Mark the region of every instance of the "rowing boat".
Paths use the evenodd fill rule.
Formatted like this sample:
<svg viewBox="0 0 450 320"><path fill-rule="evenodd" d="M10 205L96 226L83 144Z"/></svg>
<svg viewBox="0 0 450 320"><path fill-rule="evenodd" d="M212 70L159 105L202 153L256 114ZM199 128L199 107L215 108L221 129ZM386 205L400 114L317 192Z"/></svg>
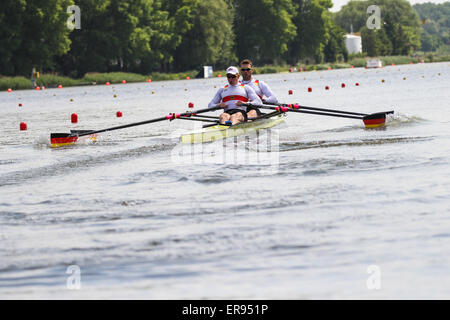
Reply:
<svg viewBox="0 0 450 320"><path fill-rule="evenodd" d="M268 129L281 123L285 120L287 112L312 114L318 115L356 119L362 120L366 128L379 128L384 126L386 122L386 115L394 113L394 110L369 114L347 111L304 106L296 104L267 103L263 105L241 104L244 106L270 110L271 112L250 120L252 121L237 124L231 126L218 123L220 117L214 116L206 116L201 114L216 111L222 109L220 106L181 113L171 113L165 116L138 122L97 130L76 130L69 133L50 133L50 144L53 148L74 144L82 137L87 137L94 142L100 133L168 120L171 121L177 119L194 121L209 122L213 124L205 126L200 130L185 134L180 137L181 143L199 143L210 142L231 137L241 136L264 129Z"/></svg>
<svg viewBox="0 0 450 320"><path fill-rule="evenodd" d="M231 126L219 124L205 127L199 130L181 135L180 140L181 143L186 143L190 144L195 143L202 143L211 142L232 137L247 135L258 131L258 130L271 128L285 121L287 115L277 112L273 112L257 118L248 122L239 123Z"/></svg>

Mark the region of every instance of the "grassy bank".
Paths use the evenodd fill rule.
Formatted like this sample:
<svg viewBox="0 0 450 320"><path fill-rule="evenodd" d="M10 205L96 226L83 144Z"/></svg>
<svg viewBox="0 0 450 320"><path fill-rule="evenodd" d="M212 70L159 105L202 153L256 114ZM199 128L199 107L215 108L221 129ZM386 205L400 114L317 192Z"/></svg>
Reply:
<svg viewBox="0 0 450 320"><path fill-rule="evenodd" d="M138 74L121 72L107 73L87 73L82 79L77 79L51 74L45 74L40 76L36 81L36 85L40 87L44 86L48 88L56 87L61 84L64 87L90 85L104 84L107 82L111 83L109 84L120 83L125 80L127 83L140 82L146 82L149 78L153 81L176 80L186 79L188 77L193 78L197 75L198 71L187 71L189 72L177 73L155 73L147 76ZM0 77L0 91L6 90L10 88L13 90L31 89L31 81L23 76L11 77Z"/></svg>
<svg viewBox="0 0 450 320"><path fill-rule="evenodd" d="M37 86L44 86L48 88L55 87L59 85L65 87L87 85L105 84L107 82L112 84L117 83L121 83L124 79L127 83L138 82L144 82L149 79L156 81L179 80L189 78L194 79L199 72L195 70L181 73L154 73L150 75L143 75L131 73L118 72L110 73L87 73L82 79L77 79L51 74L43 74L36 82ZM309 64L300 64L296 66L297 71L309 71L350 68L365 67L366 61L371 58L363 57L354 57L343 63ZM450 61L450 55L438 56L431 54L411 57L407 56L394 56L380 57L384 66L395 64L396 65L424 62L437 62ZM11 77L0 77L0 91L6 90L10 88L13 90L27 89L31 89L31 81L23 76ZM256 74L263 74L289 72L291 66L287 65L268 65L255 68ZM225 70L218 70L213 73L214 77L220 76L225 76Z"/></svg>

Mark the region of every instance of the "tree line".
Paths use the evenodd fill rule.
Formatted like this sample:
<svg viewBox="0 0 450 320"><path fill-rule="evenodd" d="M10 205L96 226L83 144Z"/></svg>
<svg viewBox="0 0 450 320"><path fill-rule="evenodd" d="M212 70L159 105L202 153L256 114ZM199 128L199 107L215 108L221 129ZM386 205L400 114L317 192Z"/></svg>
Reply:
<svg viewBox="0 0 450 320"><path fill-rule="evenodd" d="M435 4L429 3L417 4L413 6L420 18L422 26L421 34L422 50L426 52L436 51L446 54L450 54L450 2L446 2L441 4Z"/></svg>
<svg viewBox="0 0 450 320"><path fill-rule="evenodd" d="M178 72L199 69L204 65L211 65L215 68L223 68L244 58L249 58L259 65L287 63L293 65L305 60L318 63L342 61L347 59L344 37L351 20L354 30L362 33L364 50L371 55L386 54L407 54L420 47L421 24L418 16L406 0L351 1L336 14L331 13L332 0L95 0L3 0L0 13L0 75L29 75L34 66L41 72L54 72L73 77L81 77L88 72L106 72L121 71L148 74L154 72ZM375 3L381 7L383 24L379 31L366 30L367 6ZM68 18L73 14L66 9L73 5L80 7L81 28L71 30L67 24Z"/></svg>

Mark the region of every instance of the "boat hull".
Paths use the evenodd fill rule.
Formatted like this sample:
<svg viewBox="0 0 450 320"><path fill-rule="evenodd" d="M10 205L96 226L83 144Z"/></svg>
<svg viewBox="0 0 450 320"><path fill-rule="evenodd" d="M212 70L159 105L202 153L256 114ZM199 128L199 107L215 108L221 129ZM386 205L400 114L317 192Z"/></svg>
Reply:
<svg viewBox="0 0 450 320"><path fill-rule="evenodd" d="M272 117L256 120L231 126L221 125L216 125L202 129L202 130L181 135L180 139L181 143L186 143L190 144L211 142L228 138L238 136L240 136L252 133L262 129L267 129L275 126L285 121L287 115L283 114L278 114Z"/></svg>

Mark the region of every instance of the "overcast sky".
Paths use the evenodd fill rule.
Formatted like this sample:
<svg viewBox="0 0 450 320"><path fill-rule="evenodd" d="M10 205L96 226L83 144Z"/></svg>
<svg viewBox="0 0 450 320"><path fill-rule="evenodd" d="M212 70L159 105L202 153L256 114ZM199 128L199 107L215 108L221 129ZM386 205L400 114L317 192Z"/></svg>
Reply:
<svg viewBox="0 0 450 320"><path fill-rule="evenodd" d="M349 0L332 0L333 4L334 4L332 9L330 10L334 12L339 11L342 6L346 4ZM410 0L408 1L412 4L429 2L434 3L442 3L450 1L448 0Z"/></svg>

